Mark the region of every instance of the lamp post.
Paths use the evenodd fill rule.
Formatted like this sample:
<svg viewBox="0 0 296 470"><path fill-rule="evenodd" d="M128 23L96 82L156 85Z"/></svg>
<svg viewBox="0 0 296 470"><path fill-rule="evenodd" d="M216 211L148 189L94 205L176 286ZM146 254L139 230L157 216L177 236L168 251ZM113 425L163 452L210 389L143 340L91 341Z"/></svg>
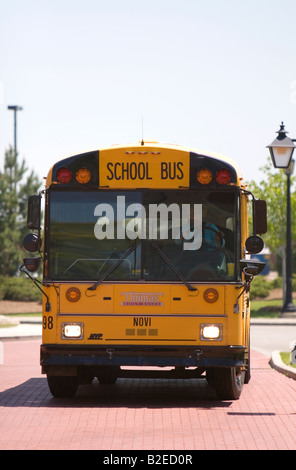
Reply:
<svg viewBox="0 0 296 470"><path fill-rule="evenodd" d="M283 169L287 177L287 221L286 244L286 273L284 289L284 296L281 316L296 316L296 308L293 303L292 290L292 262L291 225L291 209L290 186L290 176L292 175L294 167L294 160L291 159L295 148L294 140L287 137L283 121L278 132L278 137L268 146L274 167Z"/></svg>
<svg viewBox="0 0 296 470"><path fill-rule="evenodd" d="M8 108L8 110L10 110L14 111L14 149L16 153L17 151L17 111L21 111L23 108L19 106L15 105L9 105Z"/></svg>

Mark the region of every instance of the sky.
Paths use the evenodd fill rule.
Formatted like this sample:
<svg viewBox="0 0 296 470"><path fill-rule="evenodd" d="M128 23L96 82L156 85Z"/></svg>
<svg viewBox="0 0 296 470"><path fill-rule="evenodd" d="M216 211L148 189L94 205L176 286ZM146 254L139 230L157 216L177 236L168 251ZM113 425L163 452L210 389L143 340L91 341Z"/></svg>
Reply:
<svg viewBox="0 0 296 470"><path fill-rule="evenodd" d="M296 138L296 0L112 0L0 0L0 171L2 171L5 151L14 143L13 112L6 109L9 104L23 107L17 114L17 145L20 158L42 178L46 176L51 166L61 158L115 144L137 143L142 139L177 144L224 154L237 162L245 179L259 181L265 177L260 168L265 165L268 155L266 147L275 137L282 120L290 138Z"/></svg>

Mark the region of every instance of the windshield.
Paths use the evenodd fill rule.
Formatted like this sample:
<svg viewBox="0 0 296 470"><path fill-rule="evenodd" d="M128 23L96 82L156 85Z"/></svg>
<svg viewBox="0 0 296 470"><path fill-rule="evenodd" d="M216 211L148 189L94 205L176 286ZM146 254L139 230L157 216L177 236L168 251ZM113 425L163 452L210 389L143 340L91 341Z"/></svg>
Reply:
<svg viewBox="0 0 296 470"><path fill-rule="evenodd" d="M47 216L49 234L46 244L48 255L48 278L63 280L83 280L96 281L103 279L109 281L137 281L141 280L154 281L177 281L183 278L190 281L225 280L234 279L236 256L235 254L239 246L239 237L235 231L238 200L236 191L198 191L194 190L166 191L88 191L84 192L55 190L49 193L49 212Z"/></svg>

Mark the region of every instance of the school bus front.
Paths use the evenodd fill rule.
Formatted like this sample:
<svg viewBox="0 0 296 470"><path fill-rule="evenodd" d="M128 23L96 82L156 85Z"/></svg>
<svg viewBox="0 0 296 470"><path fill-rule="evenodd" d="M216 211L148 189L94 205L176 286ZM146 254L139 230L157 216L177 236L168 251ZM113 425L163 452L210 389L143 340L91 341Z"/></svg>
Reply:
<svg viewBox="0 0 296 470"><path fill-rule="evenodd" d="M244 246L247 235L247 196L242 188L237 170L228 160L167 146L146 144L127 147L116 147L68 158L57 163L49 173L45 195L43 339L41 349L41 363L43 372L47 374L50 388L54 396L75 393L78 384L97 376L101 382L113 381L124 374L127 366L149 366L174 367L184 375L185 368L194 368L192 375L198 377L206 370L208 380L223 397L239 398L249 359L249 296L240 262L244 255Z"/></svg>

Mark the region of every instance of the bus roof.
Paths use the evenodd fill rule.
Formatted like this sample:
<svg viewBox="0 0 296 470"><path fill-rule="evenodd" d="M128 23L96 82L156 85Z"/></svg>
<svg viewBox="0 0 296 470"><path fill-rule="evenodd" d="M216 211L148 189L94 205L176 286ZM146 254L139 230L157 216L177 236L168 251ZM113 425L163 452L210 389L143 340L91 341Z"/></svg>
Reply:
<svg viewBox="0 0 296 470"><path fill-rule="evenodd" d="M160 143L157 141L141 141L137 143L123 144L116 144L98 149L101 150L105 150L133 148L139 148L139 146L151 148L158 148L178 150L180 151L196 153L196 154L217 159L225 162L233 166L237 173L239 179L243 180L241 170L237 163L232 159L222 154L210 151L203 149L176 144L170 143Z"/></svg>
<svg viewBox="0 0 296 470"><path fill-rule="evenodd" d="M171 149L178 150L186 152L192 152L201 155L218 159L226 162L232 165L237 171L239 175L242 172L234 160L222 154L210 151L203 149L192 147L171 143L160 143L157 141L141 141L137 143L123 144L116 144L98 149L101 150L111 150L115 148L120 148L124 149L129 148L138 148L139 146L148 147L153 147Z"/></svg>
<svg viewBox="0 0 296 470"><path fill-rule="evenodd" d="M113 150L117 151L123 150L127 152L137 149L140 154L139 148L144 152L144 149L150 149L156 151L161 149L170 151L171 150L175 152L183 152L189 154L195 154L199 156L209 157L232 166L236 173L240 186L245 186L240 168L234 160L224 155L206 150L192 147L169 143L160 143L156 141L141 141L137 143L116 144L96 149L89 150L85 152L81 152L78 154L64 157L54 164L50 170L47 176L46 186L51 183L52 172L54 167L58 164L76 157L90 154L96 152L100 152L104 153Z"/></svg>

